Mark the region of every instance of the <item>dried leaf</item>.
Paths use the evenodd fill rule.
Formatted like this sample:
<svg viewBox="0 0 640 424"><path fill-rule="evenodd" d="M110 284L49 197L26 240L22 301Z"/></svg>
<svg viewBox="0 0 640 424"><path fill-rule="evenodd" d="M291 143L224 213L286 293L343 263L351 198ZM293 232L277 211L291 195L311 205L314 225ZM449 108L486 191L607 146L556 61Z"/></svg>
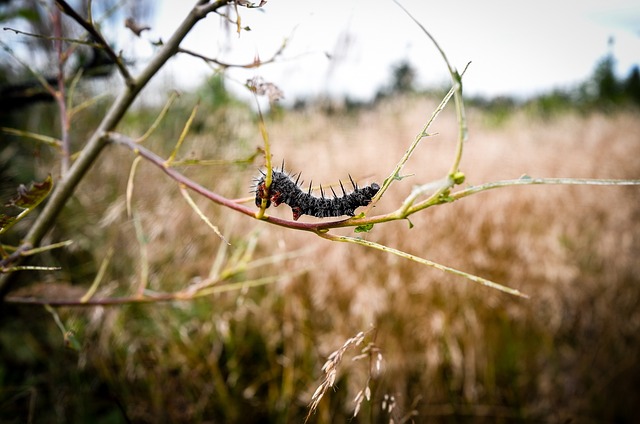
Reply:
<svg viewBox="0 0 640 424"><path fill-rule="evenodd" d="M0 234L4 233L11 227L39 205L49 194L53 186L53 182L50 174L44 181L31 183L29 187L20 184L17 190L17 194L4 205L7 208L15 207L22 210L16 215L9 215L4 212L0 213Z"/></svg>
<svg viewBox="0 0 640 424"><path fill-rule="evenodd" d="M266 95L268 98L270 103L273 103L283 98L284 98L284 93L274 84L269 82L265 82L263 78L259 76L254 77L254 78L247 80L246 85L248 89L257 95Z"/></svg>

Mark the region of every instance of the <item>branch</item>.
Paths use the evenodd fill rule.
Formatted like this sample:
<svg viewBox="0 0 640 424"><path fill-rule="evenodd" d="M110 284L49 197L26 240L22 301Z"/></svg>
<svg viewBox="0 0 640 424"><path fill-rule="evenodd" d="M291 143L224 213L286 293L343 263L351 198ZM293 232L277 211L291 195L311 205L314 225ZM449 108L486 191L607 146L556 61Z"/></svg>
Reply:
<svg viewBox="0 0 640 424"><path fill-rule="evenodd" d="M14 296L7 296L4 302L16 304L36 306L41 306L48 305L54 307L83 307L106 306L115 306L129 304L143 304L176 301L186 301L209 295L265 285L276 281L282 276L272 276L251 280L225 284L206 288L202 290L192 293L184 291L169 293L160 293L148 294L144 296L129 296L109 298L56 299Z"/></svg>
<svg viewBox="0 0 640 424"><path fill-rule="evenodd" d="M177 170L167 165L167 161L153 152L138 144L134 139L118 133L112 132L106 134L105 139L106 140L125 147L157 167L171 178L181 185L220 205L237 211L252 218L256 218L256 210L243 205L241 201L227 198L209 190L198 183L185 176ZM317 233L325 232L331 228L348 227L361 225L364 223L369 223L372 219L360 218L355 217L341 220L327 221L312 223L306 223L278 218L271 216L265 214L260 220L276 225L292 229L307 231ZM378 222L391 220L386 215L383 217L378 217Z"/></svg>
<svg viewBox="0 0 640 424"><path fill-rule="evenodd" d="M414 151L418 146L422 139L430 135L428 131L432 124L454 94L456 87L452 87L432 114L427 122L406 151L394 170L392 172L384 181L382 187L373 199L372 203L376 203L394 181L402 179L400 172L411 156Z"/></svg>
<svg viewBox="0 0 640 424"><path fill-rule="evenodd" d="M132 86L135 82L121 58L114 51L94 25L92 21L88 21L83 18L64 0L56 0L56 4L60 10L70 17L85 29L99 44L103 46L106 53L113 62L118 68L125 81L128 86Z"/></svg>
<svg viewBox="0 0 640 424"><path fill-rule="evenodd" d="M58 110L61 135L61 173L64 177L69 168L70 158L70 142L69 137L70 117L67 112L67 105L65 100L66 92L64 73L64 65L67 57L63 54L62 47L63 42L58 38L62 38L62 30L61 13L59 9L52 13L53 26L55 35L58 39L54 41L57 59L57 84L58 88L55 93L54 98L58 106Z"/></svg>
<svg viewBox="0 0 640 424"><path fill-rule="evenodd" d="M179 53L187 54L200 59L206 62L215 64L220 66L223 68L239 68L248 69L257 68L261 66L275 62L278 57L282 54L287 44L287 40L285 40L280 47L269 59L265 60L261 60L256 56L253 62L245 64L233 64L221 61L215 58L211 58L190 50L182 48L177 49Z"/></svg>
<svg viewBox="0 0 640 424"><path fill-rule="evenodd" d="M421 264L435 268L445 272L460 276L485 286L519 297L528 298L528 296L515 289L510 288L478 276L471 274L422 258L410 254L387 246L363 239L346 236L338 236L327 234L321 234L321 237L334 241L352 243L372 248L399 256Z"/></svg>
<svg viewBox="0 0 640 424"><path fill-rule="evenodd" d="M393 0L424 33L430 40L437 49L446 65L453 83L457 118L459 125L458 140L455 157L454 161L448 174L453 175L459 171L459 165L462 158L463 148L464 143L467 139L467 130L465 113L464 108L464 104L462 98L462 75L466 70L470 63L468 63L461 74L451 65L444 51L432 35L398 0Z"/></svg>
<svg viewBox="0 0 640 424"><path fill-rule="evenodd" d="M49 41L62 41L67 42L71 44L78 44L100 49L105 49L104 45L101 44L94 41L89 41L85 40L66 37L62 37L50 36L24 31L9 27L3 27L2 29L5 31L11 31L16 34L28 36Z"/></svg>
<svg viewBox="0 0 640 424"><path fill-rule="evenodd" d="M525 176L518 179L504 180L486 183L480 185L467 188L451 194L449 197L453 201L487 190L511 186L530 185L588 185L611 186L636 186L640 185L640 179L591 179L569 178L533 178Z"/></svg>

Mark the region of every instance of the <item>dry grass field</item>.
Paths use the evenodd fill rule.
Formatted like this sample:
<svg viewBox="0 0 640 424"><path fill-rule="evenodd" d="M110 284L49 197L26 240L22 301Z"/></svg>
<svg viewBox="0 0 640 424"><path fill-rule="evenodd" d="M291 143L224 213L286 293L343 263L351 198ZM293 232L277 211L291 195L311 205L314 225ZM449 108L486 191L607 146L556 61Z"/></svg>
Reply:
<svg viewBox="0 0 640 424"><path fill-rule="evenodd" d="M125 188L133 155L122 149L113 152L117 160L101 163L81 187L70 215L59 230L74 235L76 254L85 253L85 267L74 265L75 275L61 275L60 280L87 285L110 248L114 250L102 296L134 292L147 259L150 291L178 290L227 270L227 283L273 276L267 285L215 294L194 301L86 309L60 309L61 317L77 331L83 347L78 356L57 354L40 371L38 408L50 409L56 421L78 422L91 411L105 410L102 422L122 422L120 410L134 422L303 422L313 393L322 382L324 361L350 338L364 331L364 343L347 349L337 367L336 387L327 391L309 422L635 422L640 416L635 405L640 395L640 195L638 187L528 186L492 190L421 212L407 221L380 224L359 236L514 287L531 297L520 299L400 258L358 246L328 242L309 233L297 232L255 221L198 198L198 203L231 244L225 245L186 204L174 182L149 165L139 165L133 199L143 238L125 211ZM468 110L470 136L461 165L468 185L521 177L639 178L640 122L637 112L559 116L543 120L518 111L498 126L485 111ZM388 99L374 108L347 115L308 110L291 112L267 122L276 164L284 158L288 171L303 171L304 180L327 184L353 177L362 183L383 182L433 111L437 103L415 97ZM370 213L391 212L415 186L444 176L453 158L456 135L456 119L450 107L437 121L402 173L409 176L395 183ZM246 117L204 118L202 132L186 140L183 156L234 159L262 144L256 124ZM246 197L257 171L255 166L187 167L184 173L228 197ZM368 385L372 399L362 401L357 418L352 419L358 393ZM167 155L173 141L156 139L149 146ZM267 213L290 219L291 210L283 204ZM229 131L216 131L216 125L228 125ZM353 235L350 228L335 232Z"/></svg>

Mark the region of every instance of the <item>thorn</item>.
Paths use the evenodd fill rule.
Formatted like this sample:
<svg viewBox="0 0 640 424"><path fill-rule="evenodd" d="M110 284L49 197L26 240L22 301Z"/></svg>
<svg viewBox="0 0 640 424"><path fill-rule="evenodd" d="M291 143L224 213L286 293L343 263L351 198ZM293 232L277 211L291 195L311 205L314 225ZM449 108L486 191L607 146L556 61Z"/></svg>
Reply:
<svg viewBox="0 0 640 424"><path fill-rule="evenodd" d="M322 187L320 183L320 186L321 198L325 199L324 198L324 192Z"/></svg>
<svg viewBox="0 0 640 424"><path fill-rule="evenodd" d="M333 194L335 200L336 198L337 200L337 196L333 188L330 186L330 188Z"/></svg>
<svg viewBox="0 0 640 424"><path fill-rule="evenodd" d="M301 172L297 174L297 179L296 177L295 185L298 186L298 183L301 176Z"/></svg>
<svg viewBox="0 0 640 424"><path fill-rule="evenodd" d="M281 168L281 172L285 173L284 172L284 158L282 161Z"/></svg>
<svg viewBox="0 0 640 424"><path fill-rule="evenodd" d="M311 195L312 187L312 180L311 180L309 185L308 194Z"/></svg>
<svg viewBox="0 0 640 424"><path fill-rule="evenodd" d="M357 185L352 178L350 174L349 173L349 178L354 188L354 190L357 190L358 189Z"/></svg>
<svg viewBox="0 0 640 424"><path fill-rule="evenodd" d="M339 183L343 193L343 197L346 196L346 192L343 185L341 181L339 179Z"/></svg>

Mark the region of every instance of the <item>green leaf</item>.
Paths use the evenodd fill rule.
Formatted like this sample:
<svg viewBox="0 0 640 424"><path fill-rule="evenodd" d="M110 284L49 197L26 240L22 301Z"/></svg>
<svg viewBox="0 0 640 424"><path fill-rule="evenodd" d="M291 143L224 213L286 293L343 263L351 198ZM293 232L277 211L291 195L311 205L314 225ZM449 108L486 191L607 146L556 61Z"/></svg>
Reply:
<svg viewBox="0 0 640 424"><path fill-rule="evenodd" d="M3 212L0 213L0 235L5 232L16 223L18 222L34 209L49 195L53 186L53 181L50 175L43 181L31 183L29 187L20 184L17 190L17 194L3 206L9 208L14 207L22 210L16 215L9 215Z"/></svg>
<svg viewBox="0 0 640 424"><path fill-rule="evenodd" d="M364 224L366 225L357 226L354 230L355 233L370 232L374 225L375 224Z"/></svg>
<svg viewBox="0 0 640 424"><path fill-rule="evenodd" d="M392 180L396 181L400 181L405 178L410 177L412 177L416 174L409 174L407 175L402 175L404 176L398 175L394 175L392 179ZM387 182L388 178L383 182L383 185L388 183Z"/></svg>
<svg viewBox="0 0 640 424"><path fill-rule="evenodd" d="M400 181L406 178L415 176L415 174L411 173L413 174L401 175L403 176L399 175L395 176L394 180Z"/></svg>

